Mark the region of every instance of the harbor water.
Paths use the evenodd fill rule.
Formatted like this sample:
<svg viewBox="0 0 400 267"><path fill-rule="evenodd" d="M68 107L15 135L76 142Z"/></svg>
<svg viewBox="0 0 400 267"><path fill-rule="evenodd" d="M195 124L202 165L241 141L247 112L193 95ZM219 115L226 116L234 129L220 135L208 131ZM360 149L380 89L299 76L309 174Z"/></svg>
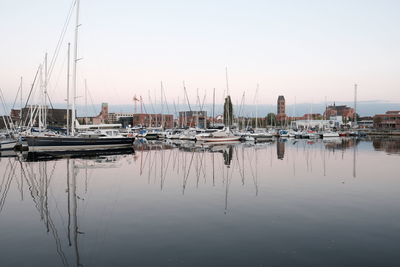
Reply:
<svg viewBox="0 0 400 267"><path fill-rule="evenodd" d="M163 142L145 142L136 144L134 153L81 157L32 159L24 155L3 155L0 159L1 182L0 187L0 266L256 266L399 266L400 218L400 139L348 139L320 140L286 139L256 144L246 143L206 146L190 142L167 143Z"/></svg>

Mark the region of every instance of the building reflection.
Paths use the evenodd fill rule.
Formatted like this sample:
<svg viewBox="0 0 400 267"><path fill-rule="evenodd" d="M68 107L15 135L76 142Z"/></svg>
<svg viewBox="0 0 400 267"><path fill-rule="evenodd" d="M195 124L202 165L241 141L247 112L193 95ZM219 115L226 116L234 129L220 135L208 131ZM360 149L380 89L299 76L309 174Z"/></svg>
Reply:
<svg viewBox="0 0 400 267"><path fill-rule="evenodd" d="M372 141L373 146L376 151L383 151L389 154L400 154L400 138L385 139L383 138L374 138Z"/></svg>
<svg viewBox="0 0 400 267"><path fill-rule="evenodd" d="M275 143L277 143L277 158L281 160L283 160L285 152L285 142L280 140L279 140Z"/></svg>
<svg viewBox="0 0 400 267"><path fill-rule="evenodd" d="M325 148L329 150L345 150L357 146L361 140L357 138L342 138L338 137L340 138L333 138L325 139L323 140Z"/></svg>

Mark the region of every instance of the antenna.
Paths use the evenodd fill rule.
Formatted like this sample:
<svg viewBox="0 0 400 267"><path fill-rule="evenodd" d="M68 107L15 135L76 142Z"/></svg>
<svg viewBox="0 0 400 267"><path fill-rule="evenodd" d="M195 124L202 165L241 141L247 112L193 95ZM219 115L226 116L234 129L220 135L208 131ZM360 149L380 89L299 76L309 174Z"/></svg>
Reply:
<svg viewBox="0 0 400 267"><path fill-rule="evenodd" d="M229 91L228 75L228 69L226 66L225 70L226 74L225 72L226 76L226 86L227 94L228 96L230 92Z"/></svg>

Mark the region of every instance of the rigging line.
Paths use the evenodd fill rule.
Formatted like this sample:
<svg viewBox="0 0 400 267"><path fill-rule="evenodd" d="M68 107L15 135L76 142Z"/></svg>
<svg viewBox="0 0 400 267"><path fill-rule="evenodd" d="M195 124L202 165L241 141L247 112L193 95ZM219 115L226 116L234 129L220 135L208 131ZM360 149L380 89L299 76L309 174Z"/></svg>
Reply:
<svg viewBox="0 0 400 267"><path fill-rule="evenodd" d="M186 188L187 182L190 172L194 156L194 151L193 151L191 159L188 170L187 175L184 175L187 177L184 177L183 192L182 191L183 195Z"/></svg>
<svg viewBox="0 0 400 267"><path fill-rule="evenodd" d="M60 70L58 75L57 78L55 85L51 88L54 90L56 90L58 86L61 75L63 73L65 64L67 60L68 56L67 54L66 54L62 62ZM50 84L49 80L48 83L49 84Z"/></svg>
<svg viewBox="0 0 400 267"><path fill-rule="evenodd" d="M33 84L32 82L31 88L26 101L25 108L27 107L29 100L35 85L35 83L37 79L38 74L41 67L41 65L39 65L37 69L36 73L34 77Z"/></svg>
<svg viewBox="0 0 400 267"><path fill-rule="evenodd" d="M6 174L8 173L8 169L10 165L11 167L11 161L9 160L6 166L6 167L3 177L2 183L0 185L0 193L2 190L2 188L5 181Z"/></svg>
<svg viewBox="0 0 400 267"><path fill-rule="evenodd" d="M87 89L87 93L88 92L92 107L92 108L94 112L95 115L96 113L96 111L94 107L95 107L91 93L89 89Z"/></svg>
<svg viewBox="0 0 400 267"><path fill-rule="evenodd" d="M12 109L14 109L17 99L18 101L18 96L21 89L21 83L18 87L18 88L15 98L14 103L13 101Z"/></svg>
<svg viewBox="0 0 400 267"><path fill-rule="evenodd" d="M4 206L8 193L11 183L12 180L15 174L15 170L16 170L15 166L16 160L14 164L12 164L12 169L11 167L10 172L8 176L7 181L5 185L4 190L1 196L0 203L0 214L4 207Z"/></svg>
<svg viewBox="0 0 400 267"><path fill-rule="evenodd" d="M170 113L168 104L167 99L165 93L164 86L163 89L164 98L167 109L168 115Z"/></svg>
<svg viewBox="0 0 400 267"><path fill-rule="evenodd" d="M77 1L73 0L71 4L71 6L68 12L67 17L64 23L59 39L57 43L56 48L54 52L53 56L50 62L48 80L50 80L53 69L54 69L55 63L59 54L60 49L66 33L69 23L70 20L72 16L74 5L75 7L76 2Z"/></svg>

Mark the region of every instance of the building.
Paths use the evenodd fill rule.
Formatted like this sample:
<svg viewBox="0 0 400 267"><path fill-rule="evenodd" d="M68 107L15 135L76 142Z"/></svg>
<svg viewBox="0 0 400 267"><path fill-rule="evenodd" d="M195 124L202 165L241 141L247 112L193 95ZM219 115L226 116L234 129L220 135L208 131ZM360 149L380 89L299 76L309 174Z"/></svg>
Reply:
<svg viewBox="0 0 400 267"><path fill-rule="evenodd" d="M20 118L21 110L13 109L11 111L10 116L12 120L15 124L19 124L22 118L22 125L27 125L32 121L33 126L38 126L39 121L38 116L41 112L44 113L46 112L46 120L47 126L52 127L65 127L67 123L67 109L61 109L51 108L47 106L45 107L41 107L37 105L33 105L22 108L22 115ZM71 111L69 115L71 117Z"/></svg>
<svg viewBox="0 0 400 267"><path fill-rule="evenodd" d="M80 124L84 124L88 125L93 124L105 124L109 123L109 120L108 103L102 103L101 108L100 114L94 117L77 117L77 119Z"/></svg>
<svg viewBox="0 0 400 267"><path fill-rule="evenodd" d="M283 95L281 95L278 97L277 104L277 115L280 115L285 114L285 99Z"/></svg>
<svg viewBox="0 0 400 267"><path fill-rule="evenodd" d="M300 120L320 120L322 119L322 115L319 113L310 113L308 114L304 114L303 117L300 118Z"/></svg>
<svg viewBox="0 0 400 267"><path fill-rule="evenodd" d="M133 114L132 121L132 126L153 127L161 127L169 129L174 127L173 115L171 114L152 114L136 113L138 114Z"/></svg>
<svg viewBox="0 0 400 267"><path fill-rule="evenodd" d="M395 130L395 129L399 130L400 128L400 111L388 111L384 114L378 114L373 117L373 122L374 128L379 129Z"/></svg>
<svg viewBox="0 0 400 267"><path fill-rule="evenodd" d="M205 111L182 111L184 112L179 112L179 115L178 126L183 128L185 127L189 127L206 128L207 126L207 112Z"/></svg>
<svg viewBox="0 0 400 267"><path fill-rule="evenodd" d="M355 112L353 108L349 107L346 106L348 105L337 105L334 103L333 105L326 107L326 109L324 113L324 118L329 119L333 116L341 116L343 120L344 121L348 121L353 119L355 114Z"/></svg>
<svg viewBox="0 0 400 267"><path fill-rule="evenodd" d="M0 129L9 129L10 125L9 124L11 118L9 117L11 116L8 116L0 115Z"/></svg>
<svg viewBox="0 0 400 267"><path fill-rule="evenodd" d="M276 121L280 123L281 123L287 119L287 117L285 111L285 99L283 95L280 95L277 100L277 110Z"/></svg>
<svg viewBox="0 0 400 267"><path fill-rule="evenodd" d="M369 117L370 116L366 117L360 117L357 122L358 127L361 128L373 128L374 125L373 124L374 120L373 122L373 117Z"/></svg>
<svg viewBox="0 0 400 267"><path fill-rule="evenodd" d="M120 112L118 113L109 113L108 118L110 123L119 123L121 119L126 120L128 120L128 118L132 119L134 115L134 113L128 113Z"/></svg>

